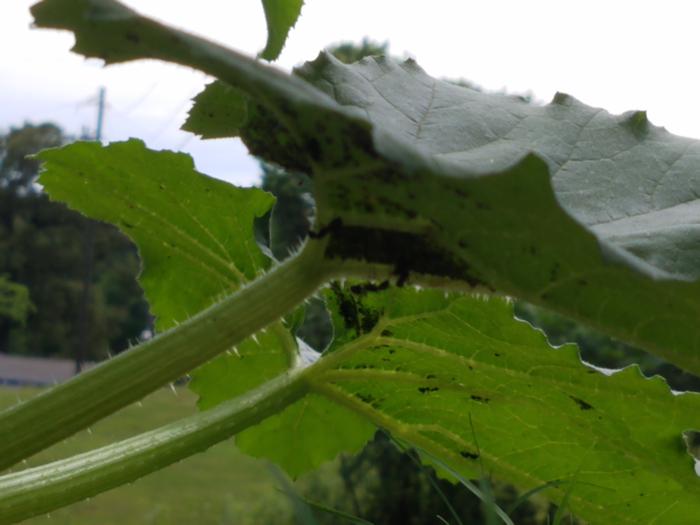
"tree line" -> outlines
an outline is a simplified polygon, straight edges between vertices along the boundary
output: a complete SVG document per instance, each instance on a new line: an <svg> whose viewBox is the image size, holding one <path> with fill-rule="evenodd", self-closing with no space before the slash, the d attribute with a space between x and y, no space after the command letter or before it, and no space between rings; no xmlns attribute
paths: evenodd
<svg viewBox="0 0 700 525"><path fill-rule="evenodd" d="M46 123L38 125L24 124L0 136L0 352L37 356L73 358L80 344L78 322L83 290L82 282L85 268L83 245L87 222L94 222L94 272L89 292L86 331L88 353L84 358L88 360L102 360L112 353L121 352L138 339L151 324L147 306L136 280L140 267L135 247L115 227L92 221L60 204L49 200L36 181L40 165L30 156L42 149L59 146L71 140L56 124Z"/></svg>

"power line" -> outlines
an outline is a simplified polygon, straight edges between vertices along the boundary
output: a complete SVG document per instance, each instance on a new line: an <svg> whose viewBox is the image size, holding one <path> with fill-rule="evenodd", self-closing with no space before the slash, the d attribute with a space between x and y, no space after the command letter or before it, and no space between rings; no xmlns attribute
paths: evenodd
<svg viewBox="0 0 700 525"><path fill-rule="evenodd" d="M187 98L181 101L178 105L162 123L159 127L150 137L150 141L154 141L162 135L172 124L175 119L179 116L186 105L192 103L192 99L200 90L199 85L196 89L192 90Z"/></svg>

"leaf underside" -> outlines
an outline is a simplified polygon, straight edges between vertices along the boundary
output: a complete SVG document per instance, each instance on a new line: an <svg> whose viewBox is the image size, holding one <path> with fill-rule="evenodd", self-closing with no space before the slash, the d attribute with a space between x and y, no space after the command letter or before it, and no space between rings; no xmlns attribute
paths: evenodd
<svg viewBox="0 0 700 525"><path fill-rule="evenodd" d="M316 390L448 463L465 476L481 477L480 460L487 472L523 487L536 487L548 481L577 478L570 500L571 511L593 523L687 523L688 517L700 515L700 484L682 438L683 432L698 425L700 394L674 395L661 377L646 379L635 365L608 376L582 364L575 344L552 349L541 332L513 318L512 305L499 298L486 299L439 292L397 288L356 296L346 288L337 287L327 293L334 315L336 333L361 337L333 347L330 355L350 351L338 367L320 373L313 379ZM563 483L546 491L554 501L560 500L569 485ZM369 318L376 324L368 332L360 326ZM353 303L360 316L349 314L348 301Z"/></svg>
<svg viewBox="0 0 700 525"><path fill-rule="evenodd" d="M692 216L700 173L696 141L675 137L649 123L640 111L616 117L559 94L548 106L534 106L506 96L481 93L428 77L414 62L396 63L386 58L369 58L348 66L325 54L302 68L281 87L279 73L257 63L256 78L264 88L250 88L240 78L251 64L231 53L225 68L200 66L245 93L249 100L244 125L235 127L253 153L292 169L314 174L319 220L331 237L327 257L388 264L402 280L428 274L519 297L567 315L659 355L691 372L700 373L700 286L696 279L699 241ZM79 50L92 56L110 57L104 46L85 49L79 34ZM155 55L149 47L131 49L129 59ZM212 130L204 123L187 128L206 137ZM216 118L216 107L208 105L207 111ZM300 75L309 83L297 84Z"/></svg>
<svg viewBox="0 0 700 525"><path fill-rule="evenodd" d="M354 451L372 435L370 422L446 461L464 476L480 477L482 461L487 472L527 489L556 480L546 494L556 501L568 490L567 480L577 477L570 503L572 511L593 523L648 523L663 516L663 523L678 524L698 512L700 486L682 436L698 426L699 394L674 395L661 377L646 379L635 365L609 376L583 365L574 344L552 349L542 333L513 318L512 306L505 301L395 287L381 291L359 292L335 284L326 294L333 318L337 339L316 365L319 372L310 374L312 394L237 437L237 443L246 453L274 460L292 476L299 476L343 450ZM228 355L217 359L222 369L206 378L208 391L196 388L207 407L236 395L235 374L224 368L238 357ZM339 366L324 367L324 359L335 359ZM479 442L478 452L470 419Z"/></svg>
<svg viewBox="0 0 700 525"><path fill-rule="evenodd" d="M695 247L700 239L683 214L669 219L678 203L691 198L700 182L700 159L693 155L698 143L675 137L646 123L638 114L615 117L560 95L548 106L533 106L503 95L491 95L432 79L412 62L397 64L387 59L368 59L349 67L325 55L299 71L305 77L334 95L339 103L363 109L373 124L373 145L389 161L353 174L319 172L316 183L320 216L328 220L339 216L344 222L329 250L341 257L354 257L352 251L365 250L367 258L396 236L380 232L388 222L423 239L431 256L424 264L428 272L436 258L444 263L443 275L531 301L583 321L661 355L692 371L700 372L700 286L693 271L700 266ZM352 225L375 232L376 246L369 242L347 249L358 236ZM404 248L405 259L394 263L421 272L423 262ZM649 225L625 235L621 225L631 216ZM680 230L690 250L671 250ZM657 188L657 201L647 199L649 188ZM405 235L394 241L397 247L408 243ZM642 236L645 249L632 245Z"/></svg>

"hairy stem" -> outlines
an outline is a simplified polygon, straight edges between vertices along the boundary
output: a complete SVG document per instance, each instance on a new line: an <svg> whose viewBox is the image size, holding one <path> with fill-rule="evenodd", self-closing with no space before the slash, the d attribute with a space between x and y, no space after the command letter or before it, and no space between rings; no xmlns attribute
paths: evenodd
<svg viewBox="0 0 700 525"><path fill-rule="evenodd" d="M304 395L307 389L301 368L282 375L239 397L206 411L123 441L63 460L0 477L0 524L12 523L62 507L134 480L203 450L281 410Z"/></svg>
<svg viewBox="0 0 700 525"><path fill-rule="evenodd" d="M322 242L310 241L298 255L289 259L246 287L180 325L26 402L11 407L0 414L0 471L29 456L65 438L166 384L173 381L281 317L310 295L331 276L332 267L322 259Z"/></svg>

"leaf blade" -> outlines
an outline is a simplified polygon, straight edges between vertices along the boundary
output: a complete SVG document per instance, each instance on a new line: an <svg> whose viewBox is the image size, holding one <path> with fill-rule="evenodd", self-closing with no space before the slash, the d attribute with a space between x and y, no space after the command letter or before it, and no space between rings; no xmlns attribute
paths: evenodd
<svg viewBox="0 0 700 525"><path fill-rule="evenodd" d="M238 136L242 127L246 124L248 117L248 99L244 93L220 81L216 81L207 85L193 100L193 105L189 112L188 117L181 129L194 133L206 139L234 137Z"/></svg>
<svg viewBox="0 0 700 525"><path fill-rule="evenodd" d="M260 52L260 56L266 60L272 61L278 58L283 48L289 32L296 23L300 15L303 4L303 0L262 0L264 10L267 24L268 32L267 42L265 48Z"/></svg>
<svg viewBox="0 0 700 525"><path fill-rule="evenodd" d="M144 266L139 279L145 291L160 330L174 326L214 303L216 299L234 291L269 266L269 261L262 253L253 239L253 219L266 213L274 201L273 197L259 189L242 189L197 173L188 155L148 150L141 141L132 139L104 147L97 143L83 142L43 152L37 155L45 164L40 180L52 197L93 218L115 224L137 244Z"/></svg>
<svg viewBox="0 0 700 525"><path fill-rule="evenodd" d="M488 471L525 489L541 486L551 479L571 479L580 468L575 489L566 498L574 513L594 523L636 523L664 511L664 523L682 524L688 516L700 512L696 502L700 484L681 437L685 428L697 426L698 394L673 395L663 379L646 379L632 366L609 377L583 365L573 345L552 349L541 333L512 317L512 306L499 299L446 296L439 292L392 289L367 294L365 308L382 311L375 326L349 353L341 345L325 358L333 365L313 376L313 389L347 408L353 409L395 436L435 456L465 477L479 477L481 460ZM570 483L560 486L549 485L544 490L549 497L565 496ZM336 332L354 332L355 321L348 317ZM478 449L468 414L479 431Z"/></svg>

